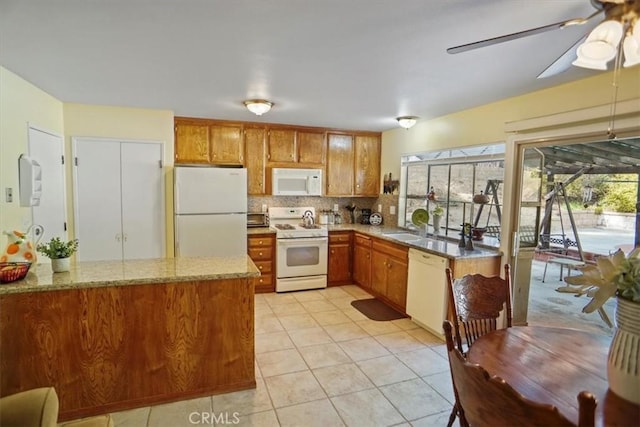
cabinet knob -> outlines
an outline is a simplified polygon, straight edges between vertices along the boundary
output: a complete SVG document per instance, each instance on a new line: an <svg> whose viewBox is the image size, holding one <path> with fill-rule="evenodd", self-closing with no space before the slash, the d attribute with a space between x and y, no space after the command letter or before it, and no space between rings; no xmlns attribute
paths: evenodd
<svg viewBox="0 0 640 427"><path fill-rule="evenodd" d="M263 270L263 266L259 266L259 268L258 266L259 270Z"/></svg>
<svg viewBox="0 0 640 427"><path fill-rule="evenodd" d="M260 251L259 256L263 256L263 253L261 252Z"/></svg>
<svg viewBox="0 0 640 427"><path fill-rule="evenodd" d="M262 283L263 283L263 279L259 279L259 282Z"/></svg>
<svg viewBox="0 0 640 427"><path fill-rule="evenodd" d="M259 244L262 245L263 243L262 239L261 241L260 239Z"/></svg>
<svg viewBox="0 0 640 427"><path fill-rule="evenodd" d="M331 253L332 254L336 253L335 252L332 248Z"/></svg>

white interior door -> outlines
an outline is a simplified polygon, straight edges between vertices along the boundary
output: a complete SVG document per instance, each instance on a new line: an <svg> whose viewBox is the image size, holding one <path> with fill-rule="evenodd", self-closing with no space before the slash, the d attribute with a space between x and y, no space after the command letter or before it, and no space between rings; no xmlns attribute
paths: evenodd
<svg viewBox="0 0 640 427"><path fill-rule="evenodd" d="M42 183L42 192L39 206L32 206L32 223L42 225L44 229L42 236L31 236L33 242L47 241L55 236L67 240L65 192L65 173L63 164L64 146L62 137L46 131L29 126L28 135L29 156L37 161L41 165Z"/></svg>
<svg viewBox="0 0 640 427"><path fill-rule="evenodd" d="M157 258L164 257L165 253L164 234L164 183L162 165L162 145L158 143L146 143L124 142L121 144L122 200L123 255L125 259Z"/></svg>
<svg viewBox="0 0 640 427"><path fill-rule="evenodd" d="M121 198L120 143L106 140L82 138L74 140L74 185L75 221L75 234L79 241L77 259L81 261L122 259Z"/></svg>

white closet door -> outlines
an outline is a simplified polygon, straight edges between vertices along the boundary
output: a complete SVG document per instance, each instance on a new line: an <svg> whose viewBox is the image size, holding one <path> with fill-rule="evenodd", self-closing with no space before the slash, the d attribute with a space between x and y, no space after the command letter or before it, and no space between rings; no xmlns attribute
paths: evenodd
<svg viewBox="0 0 640 427"><path fill-rule="evenodd" d="M123 142L121 146L122 194L122 227L124 239L123 248L124 259L159 258L164 256L164 198L163 171L161 167L162 153L162 145L158 143L143 143Z"/></svg>
<svg viewBox="0 0 640 427"><path fill-rule="evenodd" d="M30 126L28 132L29 155L40 164L42 176L42 192L39 206L32 206L32 223L42 225L44 229L43 236L32 236L32 241L44 242L54 237L58 237L67 240L65 196L65 173L62 161L64 150L62 137ZM43 256L38 256L40 261L47 258Z"/></svg>
<svg viewBox="0 0 640 427"><path fill-rule="evenodd" d="M74 168L75 235L79 240L79 246L77 258L80 261L122 259L121 199L120 143L95 139L83 139L75 140L75 156L78 164Z"/></svg>

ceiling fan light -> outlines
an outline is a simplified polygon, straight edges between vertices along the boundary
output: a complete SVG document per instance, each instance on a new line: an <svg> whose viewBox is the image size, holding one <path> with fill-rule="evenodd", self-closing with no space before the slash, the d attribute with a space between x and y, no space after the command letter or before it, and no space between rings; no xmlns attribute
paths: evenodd
<svg viewBox="0 0 640 427"><path fill-rule="evenodd" d="M636 65L640 62L640 24L635 24L632 34L627 34L624 40L623 45L624 54L625 58L624 67L630 67Z"/></svg>
<svg viewBox="0 0 640 427"><path fill-rule="evenodd" d="M402 117L397 117L396 119L401 127L408 129L414 126L419 118L415 116L400 116Z"/></svg>
<svg viewBox="0 0 640 427"><path fill-rule="evenodd" d="M622 23L614 20L609 20L601 23L591 32L584 43L577 48L577 58L573 63L573 65L585 68L600 70L607 70L606 63L615 57L617 52L617 47L623 35L623 27Z"/></svg>
<svg viewBox="0 0 640 427"><path fill-rule="evenodd" d="M270 101L259 99L250 100L244 101L244 104L248 110L257 115L260 116L270 110L274 104Z"/></svg>

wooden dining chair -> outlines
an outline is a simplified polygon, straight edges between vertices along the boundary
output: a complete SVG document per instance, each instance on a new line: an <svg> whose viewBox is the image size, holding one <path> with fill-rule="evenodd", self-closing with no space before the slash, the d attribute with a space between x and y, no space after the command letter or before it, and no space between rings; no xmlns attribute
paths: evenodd
<svg viewBox="0 0 640 427"><path fill-rule="evenodd" d="M504 308L506 327L512 327L510 268L509 263L504 265L505 278L497 276L487 277L480 274L467 275L454 281L451 269L447 268L446 272L448 285L449 305L454 327L454 335L458 348L464 355L465 351L462 346L461 329L464 333L467 350L477 338L498 328L497 324L500 313Z"/></svg>
<svg viewBox="0 0 640 427"><path fill-rule="evenodd" d="M461 331L464 331L466 346L467 350L477 338L497 328L497 323L500 313L504 308L507 328L512 326L510 272L510 266L505 263L505 279L498 276L492 277L487 277L480 274L466 275L458 280L454 280L450 267L446 270L449 306L454 328L455 339L458 349L463 354L467 353L462 344ZM459 406L456 401L452 410L447 427L451 427L457 415L463 427L465 426L465 422L459 411Z"/></svg>
<svg viewBox="0 0 640 427"><path fill-rule="evenodd" d="M532 401L524 397L501 378L491 375L480 365L469 363L454 344L451 323L445 319L443 327L447 343L448 357L461 424L477 427L512 426L577 426L559 412L555 406ZM592 427L595 423L595 410L597 403L595 397L590 393L583 391L577 397L579 404L579 419L577 427Z"/></svg>

